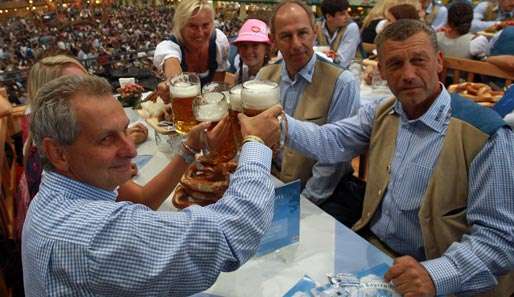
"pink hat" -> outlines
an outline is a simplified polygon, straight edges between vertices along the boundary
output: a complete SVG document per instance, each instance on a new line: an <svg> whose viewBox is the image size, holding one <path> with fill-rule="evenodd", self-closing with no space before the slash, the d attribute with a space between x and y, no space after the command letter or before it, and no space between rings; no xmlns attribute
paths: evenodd
<svg viewBox="0 0 514 297"><path fill-rule="evenodd" d="M242 26L236 39L232 43L247 42L254 42L265 43L270 44L270 41L268 37L268 28L266 24L262 21L255 19L248 19Z"/></svg>

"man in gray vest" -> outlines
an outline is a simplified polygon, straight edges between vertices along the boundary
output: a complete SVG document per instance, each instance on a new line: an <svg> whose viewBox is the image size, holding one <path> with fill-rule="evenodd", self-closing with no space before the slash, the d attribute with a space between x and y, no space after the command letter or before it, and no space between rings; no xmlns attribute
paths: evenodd
<svg viewBox="0 0 514 297"><path fill-rule="evenodd" d="M285 112L289 115L301 120L306 120L319 125L337 121L355 114L359 106L359 97L358 84L351 73L315 55L313 51L313 44L316 37L316 29L312 12L303 2L296 0L283 1L275 8L271 21L270 39L283 56L283 60L276 64L264 67L258 74L259 78L279 82L281 102ZM303 194L314 202L319 204L328 198L332 193L341 177L345 175L351 175L352 170L350 162L345 162L332 165L323 164L307 158L294 150L286 147L274 162L279 171L277 175L282 181L287 182L300 178L305 186Z"/></svg>
<svg viewBox="0 0 514 297"><path fill-rule="evenodd" d="M349 5L347 0L323 0L320 6L323 16L323 20L317 24L318 28L317 41L317 45L322 46L329 46L333 54L334 62L344 68L348 68L355 56L357 48L361 41L359 27L352 19L348 11Z"/></svg>
<svg viewBox="0 0 514 297"><path fill-rule="evenodd" d="M439 52L434 30L418 20L399 20L385 28L376 39L379 70L395 96L361 108L356 116L327 125L319 126L288 117L288 145L323 162L337 162L350 160L367 149L369 158L368 178L361 219L352 227L372 243L395 258L394 264L385 275L385 281L392 281L399 293L406 296L439 296L461 293L476 296L511 296L514 292L514 215L514 133L496 113L456 94L450 95L437 78L443 67L443 55Z"/></svg>

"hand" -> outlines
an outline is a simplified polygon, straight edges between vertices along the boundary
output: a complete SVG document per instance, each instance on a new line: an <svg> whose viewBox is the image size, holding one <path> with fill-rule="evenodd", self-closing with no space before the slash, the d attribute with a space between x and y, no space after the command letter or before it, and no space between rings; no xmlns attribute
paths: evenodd
<svg viewBox="0 0 514 297"><path fill-rule="evenodd" d="M337 53L336 52L332 50L329 50L324 53L329 57L329 58L334 59L337 57Z"/></svg>
<svg viewBox="0 0 514 297"><path fill-rule="evenodd" d="M156 90L155 91L160 98L162 99L165 104L167 104L171 102L171 98L168 84L165 82L160 82L157 86Z"/></svg>
<svg viewBox="0 0 514 297"><path fill-rule="evenodd" d="M395 259L393 267L388 270L384 276L384 280L387 282L392 282L398 292L405 297L430 296L435 296L436 290L433 282L430 276L424 267L416 260L410 256L404 256Z"/></svg>
<svg viewBox="0 0 514 297"><path fill-rule="evenodd" d="M209 122L203 122L193 127L187 135L187 138L185 142L190 148L196 151L200 151L203 147L204 149L205 134L207 130L211 125L211 123ZM220 123L222 122L221 120Z"/></svg>
<svg viewBox="0 0 514 297"><path fill-rule="evenodd" d="M131 167L130 169L131 173L131 177L133 177L137 175L138 173L138 169L136 164L135 163L131 163Z"/></svg>
<svg viewBox="0 0 514 297"><path fill-rule="evenodd" d="M253 135L258 137L262 139L268 147L272 148L277 146L279 142L280 138L280 127L279 122L277 118L282 112L282 107L277 104L257 115L253 117L249 117L241 113L238 116L240 123L242 136L243 138L249 135Z"/></svg>
<svg viewBox="0 0 514 297"><path fill-rule="evenodd" d="M136 145L141 143L144 142L147 138L148 134L148 130L146 126L141 123L138 123L133 126L128 128L127 130L127 134L133 141Z"/></svg>

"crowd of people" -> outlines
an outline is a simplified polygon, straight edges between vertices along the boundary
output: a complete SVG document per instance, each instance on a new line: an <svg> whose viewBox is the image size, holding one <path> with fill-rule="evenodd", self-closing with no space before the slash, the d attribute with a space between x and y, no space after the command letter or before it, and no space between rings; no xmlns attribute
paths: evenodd
<svg viewBox="0 0 514 297"><path fill-rule="evenodd" d="M497 31L491 42L481 39L486 54L513 55L510 22L514 8L513 0L499 0L496 6L474 11L468 2L456 0L447 7L427 0L384 0L372 10L361 27L350 17L347 0L322 0L319 20L302 0L285 0L276 5L267 23L253 17L244 21L234 37L232 25L216 21L216 12L208 0L183 0L173 9L116 9L117 18L104 19L108 27L86 23L84 29L47 38L49 46L70 50L78 46L87 57L91 52L76 44L75 35L87 39L96 50L141 51L155 47L151 60L164 81L186 72L197 73L202 85L220 81L232 85L256 78L274 83L280 90L280 103L253 117L238 114L242 142L239 164L222 199L206 207L191 206L178 213L162 213L154 211L172 191L207 139L212 150L225 145L218 136L231 121L227 118L208 129L208 123L199 124L187 134L169 164L142 188L131 181L131 161L136 152L127 117L107 81L87 72L87 59L78 60L60 55L49 57L35 63L29 74L30 131L26 140L27 156L20 191L24 191L26 216L20 219L24 287L26 296L83 295L136 296L158 295L187 296L211 287L221 271L234 271L253 256L265 231L270 227L274 194L271 173L284 182L301 179L302 195L396 260L383 277L402 295L421 296L489 293L491 297L514 295L514 171L514 147L514 132L496 112L449 92L438 77L443 69L444 50L452 47L451 39L467 34L475 24L495 19L488 25ZM362 42L371 38L376 47L378 70L394 96L360 106L359 79L348 69ZM369 161L367 181L355 180L350 160L367 152ZM167 103L170 99L169 84L161 82L155 92ZM25 38L23 50L26 60L39 48ZM91 15L106 16L102 11L81 11L72 22ZM470 44L457 43L467 55ZM27 31L35 24L19 20ZM216 22L231 30L225 33L215 26ZM329 48L317 54L313 45ZM365 186L365 191L356 190L355 185ZM231 48L238 54L231 60ZM272 57L275 49L280 58Z"/></svg>
<svg viewBox="0 0 514 297"><path fill-rule="evenodd" d="M11 101L17 103L26 103L26 73L34 63L46 56L60 53L70 55L82 63L89 72L108 77L112 69L126 69L132 66L143 69L152 70L152 64L148 57L152 57L154 49L159 42L168 38L172 35L171 26L175 9L169 6L151 7L112 6L110 7L82 8L61 8L54 12L43 15L35 14L29 17L14 17L4 20L0 30L0 84L8 87ZM232 37L236 34L241 24L240 20L236 18L225 18L219 14L218 23L219 27Z"/></svg>

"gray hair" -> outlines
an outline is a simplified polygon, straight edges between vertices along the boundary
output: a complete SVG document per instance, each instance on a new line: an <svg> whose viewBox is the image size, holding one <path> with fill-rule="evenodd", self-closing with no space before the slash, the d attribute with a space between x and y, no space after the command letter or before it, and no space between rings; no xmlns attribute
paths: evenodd
<svg viewBox="0 0 514 297"><path fill-rule="evenodd" d="M53 169L53 165L50 163L42 146L43 139L48 137L55 140L58 144L65 145L69 145L73 144L80 132L80 126L78 125L72 102L77 96L82 96L94 98L99 98L103 96L112 94L112 89L109 83L105 79L90 75L79 76L73 75L67 75L53 80L44 85L38 92L32 106L30 131L33 138L32 138L40 153L44 169Z"/></svg>
<svg viewBox="0 0 514 297"><path fill-rule="evenodd" d="M379 33L375 40L375 45L376 43L379 58L380 58L383 50L384 43L388 40L399 41L403 41L420 32L426 33L430 40L433 48L435 52L439 52L436 34L432 28L423 22L418 20L408 19L401 19L387 26L383 31Z"/></svg>

